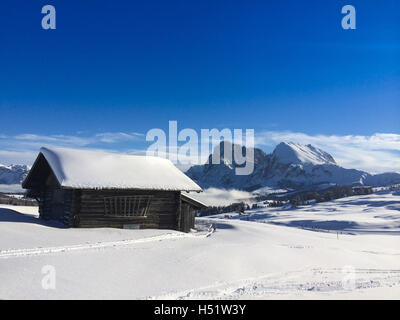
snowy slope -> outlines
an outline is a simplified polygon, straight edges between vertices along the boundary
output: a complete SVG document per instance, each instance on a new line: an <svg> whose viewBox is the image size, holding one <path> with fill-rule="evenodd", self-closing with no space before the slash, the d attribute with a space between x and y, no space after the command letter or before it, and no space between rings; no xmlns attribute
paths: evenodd
<svg viewBox="0 0 400 320"><path fill-rule="evenodd" d="M282 164L305 164L309 163L314 165L329 164L336 164L336 163L332 156L326 152L309 144L310 145L303 145L290 142L282 142L276 146L273 152L273 156Z"/></svg>
<svg viewBox="0 0 400 320"><path fill-rule="evenodd" d="M234 213L229 215L234 219L294 227L303 229L314 230L325 232L343 232L352 234L371 233L379 233L400 235L400 193L384 191L375 194L347 197L326 202L316 203L309 205L301 206L295 209L290 206L276 207L269 207L261 202L257 204L259 208L246 211L246 215L241 215ZM226 214L222 214L211 217L214 218L224 218Z"/></svg>
<svg viewBox="0 0 400 320"><path fill-rule="evenodd" d="M366 172L354 169L347 169L337 165L333 157L326 152L311 145L301 145L293 143L280 143L271 154L266 154L261 149L254 148L255 159L254 170L252 174L245 176L239 176L235 174L236 163L231 163L227 164L222 153L220 164L211 164L211 154L208 161L205 165L194 166L187 171L187 175L199 184L202 188L207 188L211 187L229 189L254 190L267 187L274 188L291 188L298 189L307 186L330 183L345 185L360 184L364 185L379 186L400 183L400 174L396 173L386 173L373 175Z"/></svg>
<svg viewBox="0 0 400 320"><path fill-rule="evenodd" d="M175 299L340 299L398 299L400 292L400 243L393 231L398 230L400 194L387 194L351 198L356 205L331 201L322 207L317 205L305 211L301 210L289 217L290 212L266 212L263 220L268 220L268 214L278 219L283 213L282 226L275 223L261 223L233 219L207 218L198 219L196 224L213 225L212 234L205 230L198 233L185 234L170 230L127 230L103 228L99 229L69 229L53 227L36 219L36 208L0 206L0 298L11 299L83 299L87 298L104 299L156 299L160 298ZM345 219L348 214L348 221L356 221L354 235L311 231L283 222L296 219L317 220ZM54 267L56 272L56 290L44 290L41 285L43 277L42 268L49 265ZM20 214L18 210L22 210L28 214Z"/></svg>
<svg viewBox="0 0 400 320"><path fill-rule="evenodd" d="M26 176L30 168L28 166L24 165L13 165L7 166L0 164L0 184L12 185L15 184L21 184L21 183Z"/></svg>

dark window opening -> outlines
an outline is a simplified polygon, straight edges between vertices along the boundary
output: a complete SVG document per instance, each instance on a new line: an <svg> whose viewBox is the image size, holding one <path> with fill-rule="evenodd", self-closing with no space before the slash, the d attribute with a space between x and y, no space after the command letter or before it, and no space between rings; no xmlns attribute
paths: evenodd
<svg viewBox="0 0 400 320"><path fill-rule="evenodd" d="M109 216L120 217L130 217L134 216L141 217L146 217L148 212L152 197L152 195L142 195L138 196L125 196L105 197L104 199L105 215Z"/></svg>

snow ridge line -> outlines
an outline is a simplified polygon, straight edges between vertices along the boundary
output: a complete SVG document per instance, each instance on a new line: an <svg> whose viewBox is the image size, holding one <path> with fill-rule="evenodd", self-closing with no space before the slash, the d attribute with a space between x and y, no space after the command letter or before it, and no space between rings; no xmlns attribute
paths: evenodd
<svg viewBox="0 0 400 320"><path fill-rule="evenodd" d="M138 239L124 240L83 244L66 246L52 247L42 248L22 249L18 249L4 250L0 251L0 258L13 258L30 256L34 256L57 253L64 252L80 251L84 250L97 249L119 247L123 247L136 244L152 242L158 241L169 240L184 238L205 238L210 236L214 231L214 230L211 226L206 233L197 234L176 232L163 235L156 236Z"/></svg>

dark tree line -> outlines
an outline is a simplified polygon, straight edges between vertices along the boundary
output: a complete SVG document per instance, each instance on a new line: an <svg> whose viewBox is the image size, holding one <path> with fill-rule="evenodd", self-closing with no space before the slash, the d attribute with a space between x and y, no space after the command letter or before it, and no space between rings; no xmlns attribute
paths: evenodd
<svg viewBox="0 0 400 320"><path fill-rule="evenodd" d="M268 206L273 207L280 207L289 202L293 208L302 205L309 205L312 201L319 202L324 202L355 195L364 195L373 193L372 187L362 186L358 187L346 186L334 186L327 189L318 191L316 190L312 191L308 191L298 192L291 195L284 195L278 199L268 200Z"/></svg>
<svg viewBox="0 0 400 320"><path fill-rule="evenodd" d="M243 202L238 202L240 203L234 203L230 205L226 206L211 206L206 208L199 211L198 216L203 216L214 215L224 213L233 212L240 213L244 213L245 210L249 210L250 206L247 204Z"/></svg>
<svg viewBox="0 0 400 320"><path fill-rule="evenodd" d="M309 201L314 200L317 202L325 202L337 199L351 196L356 195L360 195L369 194L373 193L372 188L368 187L360 187L354 188L350 186L335 186L326 190L301 193L297 194L289 200L293 208L300 205L305 205L309 204Z"/></svg>

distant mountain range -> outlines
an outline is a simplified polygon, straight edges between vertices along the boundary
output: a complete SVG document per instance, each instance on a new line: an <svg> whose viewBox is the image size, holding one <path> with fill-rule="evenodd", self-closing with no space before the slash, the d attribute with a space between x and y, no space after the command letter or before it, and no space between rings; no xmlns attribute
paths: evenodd
<svg viewBox="0 0 400 320"><path fill-rule="evenodd" d="M346 169L338 165L330 154L311 145L304 145L288 142L279 143L271 154L267 154L260 149L254 147L254 171L249 175L240 176L235 174L235 168L241 167L224 158L224 148L229 144L229 150L233 150L233 146L228 142L220 142L220 164L211 164L212 153L205 165L195 165L185 173L203 188L216 187L214 188L235 189L253 191L263 188L286 189L318 188L328 184L383 186L400 183L400 174L393 172L378 174L371 174L364 171L353 169ZM0 164L0 185L20 185L30 170L28 165L14 165L6 166ZM248 150L241 146L243 155Z"/></svg>
<svg viewBox="0 0 400 320"><path fill-rule="evenodd" d="M271 154L267 154L260 149L254 147L254 171L250 175L242 176L235 174L236 164L224 158L224 150L230 142L220 142L220 164L211 164L212 153L205 165L197 165L190 168L186 173L203 188L216 187L214 188L236 189L251 191L263 188L301 189L306 187L321 186L325 184L356 185L382 186L400 183L400 174L393 172L378 174L372 174L360 170L344 168L338 165L330 154L311 145L304 145L288 142L279 143ZM247 151L246 147L241 147L243 155ZM233 150L233 145L228 146ZM218 157L217 153L214 157Z"/></svg>
<svg viewBox="0 0 400 320"><path fill-rule="evenodd" d="M0 184L9 185L21 184L21 183L28 173L30 169L30 167L26 165L13 165L7 166L0 164Z"/></svg>

